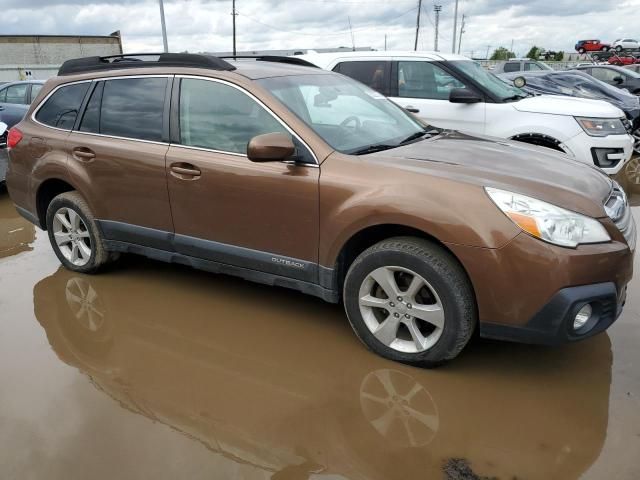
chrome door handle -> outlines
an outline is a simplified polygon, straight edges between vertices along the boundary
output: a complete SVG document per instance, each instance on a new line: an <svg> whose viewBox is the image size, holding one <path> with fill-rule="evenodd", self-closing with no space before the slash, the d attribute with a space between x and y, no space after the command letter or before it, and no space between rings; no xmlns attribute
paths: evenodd
<svg viewBox="0 0 640 480"><path fill-rule="evenodd" d="M75 159L82 161L91 161L96 157L95 153L91 150L85 147L77 147L72 150L72 154Z"/></svg>
<svg viewBox="0 0 640 480"><path fill-rule="evenodd" d="M201 173L201 170L193 165L188 163L175 163L170 165L170 170L173 175L174 176L181 179L192 179L200 177Z"/></svg>
<svg viewBox="0 0 640 480"><path fill-rule="evenodd" d="M419 109L414 107L410 105L408 105L404 107L408 112L415 113L419 113L420 111Z"/></svg>

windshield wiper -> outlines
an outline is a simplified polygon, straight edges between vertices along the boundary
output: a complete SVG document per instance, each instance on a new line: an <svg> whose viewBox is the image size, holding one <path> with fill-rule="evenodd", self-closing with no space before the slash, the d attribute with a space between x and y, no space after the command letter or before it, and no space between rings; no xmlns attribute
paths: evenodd
<svg viewBox="0 0 640 480"><path fill-rule="evenodd" d="M400 142L398 145L403 145L410 142L421 138L428 134L429 132L423 130L415 133L409 136Z"/></svg>
<svg viewBox="0 0 640 480"><path fill-rule="evenodd" d="M397 147L397 145L381 144L373 144L350 153L353 155L360 155L378 152L381 151Z"/></svg>

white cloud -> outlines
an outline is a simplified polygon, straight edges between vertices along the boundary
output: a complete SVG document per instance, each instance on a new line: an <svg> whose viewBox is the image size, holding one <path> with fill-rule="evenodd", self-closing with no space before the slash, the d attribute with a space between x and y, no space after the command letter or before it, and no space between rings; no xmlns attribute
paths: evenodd
<svg viewBox="0 0 640 480"><path fill-rule="evenodd" d="M237 0L237 42L239 50L351 46L351 38L348 28L348 18L352 24L356 45L383 49L385 33L389 49L409 50L414 46L416 0L377 1L373 0L307 0L281 1ZM484 55L488 45L510 47L512 40L516 53L523 54L534 44L553 50L572 51L576 40L596 37L609 42L620 36L634 36L637 29L637 13L640 7L640 0L613 1L609 0L547 0L525 1L501 0L460 0L460 12L468 15L462 50L466 54ZM162 48L158 2L154 0L111 1L51 0L24 0L18 4L13 0L0 0L4 34L105 34L121 29L125 52L158 51ZM210 51L231 50L231 0L164 0L170 50L175 51ZM441 0L440 47L442 51L451 51L453 0ZM423 5L422 27L419 48L433 49L433 4L425 1Z"/></svg>

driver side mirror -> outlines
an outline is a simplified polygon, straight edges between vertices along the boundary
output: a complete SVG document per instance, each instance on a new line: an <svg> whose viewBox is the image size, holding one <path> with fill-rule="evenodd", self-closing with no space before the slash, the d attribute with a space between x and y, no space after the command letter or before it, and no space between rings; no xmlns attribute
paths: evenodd
<svg viewBox="0 0 640 480"><path fill-rule="evenodd" d="M247 148L247 157L254 162L270 162L287 160L295 155L295 146L290 135L285 133L268 133L253 137L249 142Z"/></svg>
<svg viewBox="0 0 640 480"><path fill-rule="evenodd" d="M614 83L618 84L619 85L623 83L624 82L624 78L621 76L617 76L613 78Z"/></svg>
<svg viewBox="0 0 640 480"><path fill-rule="evenodd" d="M449 102L454 103L469 104L481 102L483 99L477 94L471 90L467 88L456 88L452 89L449 95Z"/></svg>

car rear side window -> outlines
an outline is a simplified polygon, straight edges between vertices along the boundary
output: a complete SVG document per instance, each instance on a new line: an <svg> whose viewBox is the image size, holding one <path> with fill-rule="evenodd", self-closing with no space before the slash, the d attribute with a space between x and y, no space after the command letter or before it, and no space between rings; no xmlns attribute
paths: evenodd
<svg viewBox="0 0 640 480"><path fill-rule="evenodd" d="M26 104L26 95L28 86L27 82L22 84L15 85L9 86L6 90L6 98L5 102L13 104Z"/></svg>
<svg viewBox="0 0 640 480"><path fill-rule="evenodd" d="M162 141L164 103L167 84L167 78L149 77L151 78L133 78L110 80L104 82L98 125L100 134L152 141ZM95 107L95 103L91 107Z"/></svg>
<svg viewBox="0 0 640 480"><path fill-rule="evenodd" d="M348 62L343 62L339 63L334 67L333 71L346 75L387 96L390 96L391 62L387 61L352 61Z"/></svg>
<svg viewBox="0 0 640 480"><path fill-rule="evenodd" d="M518 71L520 70L520 66L519 62L509 62L504 65L504 72L513 72Z"/></svg>
<svg viewBox="0 0 640 480"><path fill-rule="evenodd" d="M49 126L68 130L72 129L74 124L83 100L90 86L90 82L84 82L75 84L64 86L56 90L38 110L35 117L37 121Z"/></svg>
<svg viewBox="0 0 640 480"><path fill-rule="evenodd" d="M288 133L286 129L264 108L252 98L240 90L222 83L196 79L181 79L179 116L180 128L180 142L184 145L205 148L227 152L246 154L247 144L254 136L277 132Z"/></svg>
<svg viewBox="0 0 640 480"><path fill-rule="evenodd" d="M80 125L79 130L85 132L96 133L100 133L100 108L102 99L102 95L104 86L104 82L99 82L93 92L84 112Z"/></svg>

